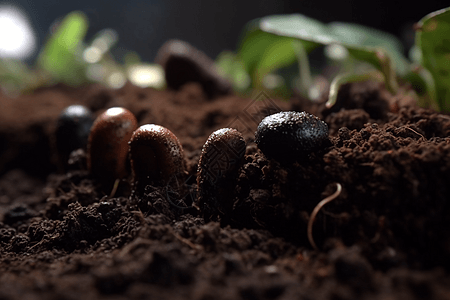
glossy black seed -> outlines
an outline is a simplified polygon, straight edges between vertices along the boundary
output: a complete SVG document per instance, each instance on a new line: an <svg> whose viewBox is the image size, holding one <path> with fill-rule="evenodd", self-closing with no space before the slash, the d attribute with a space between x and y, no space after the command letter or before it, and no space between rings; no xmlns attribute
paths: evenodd
<svg viewBox="0 0 450 300"><path fill-rule="evenodd" d="M318 150L322 149L329 144L328 129L327 124L315 116L305 112L296 112L290 111L288 112L282 112L268 116L262 120L257 129L255 141L260 149L268 158L272 158L284 163L290 163L300 160L312 152Z"/></svg>
<svg viewBox="0 0 450 300"><path fill-rule="evenodd" d="M86 147L91 128L94 121L94 117L91 111L83 105L72 105L63 110L58 118L55 133L55 142L59 158L62 165L66 167L70 153L75 150L82 148L85 149Z"/></svg>
<svg viewBox="0 0 450 300"><path fill-rule="evenodd" d="M164 68L167 85L171 88L177 90L183 85L189 82L195 82L200 83L208 97L212 98L216 96L228 94L232 92L231 84L225 79L218 74L214 61L202 52L186 42L178 40L168 40L159 50L155 60L159 64Z"/></svg>

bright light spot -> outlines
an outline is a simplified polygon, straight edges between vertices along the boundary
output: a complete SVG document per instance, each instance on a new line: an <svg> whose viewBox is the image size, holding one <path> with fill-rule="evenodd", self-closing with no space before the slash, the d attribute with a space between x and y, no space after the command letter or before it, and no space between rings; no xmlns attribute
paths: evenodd
<svg viewBox="0 0 450 300"><path fill-rule="evenodd" d="M136 65L128 68L128 77L131 83L137 86L142 87L148 87L161 88L165 85L164 72L161 66L157 65Z"/></svg>
<svg viewBox="0 0 450 300"><path fill-rule="evenodd" d="M97 63L101 58L103 53L102 52L99 48L93 47L89 47L85 49L83 53L83 58L86 62L91 63Z"/></svg>
<svg viewBox="0 0 450 300"><path fill-rule="evenodd" d="M112 88L120 88L124 86L126 82L126 78L122 73L117 71L110 74L107 80L107 84Z"/></svg>
<svg viewBox="0 0 450 300"><path fill-rule="evenodd" d="M121 107L114 107L110 108L104 113L110 116L116 116L122 114L124 111L125 110Z"/></svg>
<svg viewBox="0 0 450 300"><path fill-rule="evenodd" d="M349 55L349 53L347 49L343 46L339 44L330 44L325 47L324 50L326 57L333 60L342 60L346 59Z"/></svg>
<svg viewBox="0 0 450 300"><path fill-rule="evenodd" d="M146 124L139 127L141 128L138 128L142 131L155 132L165 132L164 127L160 126L161 125L151 124Z"/></svg>
<svg viewBox="0 0 450 300"><path fill-rule="evenodd" d="M262 83L263 83L264 87L268 88L269 89L274 89L283 85L285 82L283 77L279 75L273 74L269 74L265 76Z"/></svg>
<svg viewBox="0 0 450 300"><path fill-rule="evenodd" d="M24 13L16 7L8 5L0 5L0 57L8 58L23 59L27 58L32 55L36 48L36 37L28 19Z"/></svg>
<svg viewBox="0 0 450 300"><path fill-rule="evenodd" d="M80 105L71 105L65 109L65 111L68 115L81 117L87 114L87 110L84 106Z"/></svg>

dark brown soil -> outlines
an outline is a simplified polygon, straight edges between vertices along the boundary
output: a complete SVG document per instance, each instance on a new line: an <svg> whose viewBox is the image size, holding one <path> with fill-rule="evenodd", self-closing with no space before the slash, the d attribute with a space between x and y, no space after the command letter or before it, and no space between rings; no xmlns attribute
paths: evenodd
<svg viewBox="0 0 450 300"><path fill-rule="evenodd" d="M56 86L18 97L0 95L0 299L327 299L450 299L450 120L448 116L414 106L404 91L392 97L381 85L369 82L345 86L340 92L337 104L330 110L325 110L324 101L314 104L297 97L287 101L272 99L262 92L245 98L224 95L210 100L199 84L187 83L179 91L143 89L128 85L118 90L111 90L95 85L78 89ZM131 187L125 179L112 199L86 171L84 150L73 153L70 166L58 160L53 135L59 113L70 104L84 104L97 115L109 107L122 106L134 113L140 125L152 123L167 127L178 137L184 149L189 176L184 186L192 186L191 193L177 194L164 187L147 187L143 193L130 195ZM200 213L191 207L196 181L197 166L203 145L211 132L224 127L237 128L247 140L246 155L231 183L234 188L226 193L227 207L205 221ZM331 142L328 147L288 165L266 159L253 141L255 129L263 117L281 110L309 111L322 119L329 125ZM319 249L315 251L307 239L307 225L312 211L319 201L335 192L337 182L342 186L342 194L321 209L314 224L313 237Z"/></svg>

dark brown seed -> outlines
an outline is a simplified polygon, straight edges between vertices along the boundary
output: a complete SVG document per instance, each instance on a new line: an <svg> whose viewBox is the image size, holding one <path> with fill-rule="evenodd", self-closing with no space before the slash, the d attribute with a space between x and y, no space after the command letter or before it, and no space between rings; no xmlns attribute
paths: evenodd
<svg viewBox="0 0 450 300"><path fill-rule="evenodd" d="M204 53L185 42L178 40L170 40L163 45L158 52L155 61L164 68L167 85L171 88L177 90L183 85L189 82L197 82L201 84L205 92L209 98L228 94L232 92L231 84L227 80L220 76L216 69L215 62Z"/></svg>
<svg viewBox="0 0 450 300"><path fill-rule="evenodd" d="M103 184L106 191L111 188L115 180L126 177L128 173L127 169L128 147L128 143L133 133L137 127L137 121L135 117L131 112L124 108L118 107L114 107L109 109L97 117L92 127L88 142L87 153L87 159L88 169L94 177L95 177Z"/></svg>
<svg viewBox="0 0 450 300"><path fill-rule="evenodd" d="M272 158L281 162L287 163L291 163L302 159L310 153L314 151L319 150L327 146L329 142L328 131L328 125L315 116L305 112L298 112L290 111L288 112L282 112L268 116L262 120L257 129L255 140L259 148L268 158Z"/></svg>
<svg viewBox="0 0 450 300"><path fill-rule="evenodd" d="M131 166L133 174L133 181L135 185L134 189L142 189L149 184L157 186L166 185L173 180L179 179L183 183L182 179L185 175L185 168L184 152L180 143L176 136L169 130L165 127L153 124L148 124L140 127L134 132L129 143L129 147Z"/></svg>
<svg viewBox="0 0 450 300"><path fill-rule="evenodd" d="M244 138L237 130L229 128L225 128L216 131L210 135L203 147L198 167L197 178L198 191L196 204L203 213L206 220L215 219L220 215L224 215L231 209L233 202L232 200L237 173L245 153L246 145Z"/></svg>

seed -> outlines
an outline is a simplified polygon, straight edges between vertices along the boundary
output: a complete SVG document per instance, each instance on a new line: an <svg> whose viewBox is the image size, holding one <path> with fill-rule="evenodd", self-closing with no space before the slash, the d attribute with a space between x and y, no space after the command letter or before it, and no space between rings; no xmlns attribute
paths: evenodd
<svg viewBox="0 0 450 300"><path fill-rule="evenodd" d="M68 159L71 152L78 149L85 148L87 143L89 134L94 121L94 117L90 110L86 107L81 105L71 105L64 109L59 116L57 122L55 133L55 144L61 166L64 170L67 165Z"/></svg>
<svg viewBox="0 0 450 300"><path fill-rule="evenodd" d="M140 127L134 132L129 143L129 147L131 166L135 191L144 189L146 185L152 185L156 186L167 185L173 179L177 178L183 180L185 173L186 166L184 158L184 152L178 138L168 129L162 126L152 124L148 124Z"/></svg>
<svg viewBox="0 0 450 300"><path fill-rule="evenodd" d="M169 40L159 50L155 61L164 68L167 85L171 88L177 90L183 85L189 82L197 82L201 84L206 94L211 98L216 96L229 94L232 90L231 85L227 80L220 76L216 69L214 61L202 52L186 42L178 40Z"/></svg>
<svg viewBox="0 0 450 300"><path fill-rule="evenodd" d="M135 117L131 112L124 108L118 107L113 107L98 116L94 123L89 136L87 151L87 159L88 169L94 177L98 179L103 184L105 189L111 188L115 180L125 178L128 173L127 169L128 143L134 131L137 127L137 121Z"/></svg>
<svg viewBox="0 0 450 300"><path fill-rule="evenodd" d="M291 163L300 160L312 152L318 150L325 148L329 144L328 131L328 125L315 116L305 112L297 112L289 111L274 114L267 117L262 120L257 129L255 136L255 141L260 149L268 158L272 158L284 163Z"/></svg>
<svg viewBox="0 0 450 300"><path fill-rule="evenodd" d="M203 147L198 166L197 179L198 191L196 204L203 213L205 219L208 220L216 219L219 215L223 216L232 209L234 189L237 173L245 153L246 145L245 141L241 133L234 129L229 128L225 128L216 131L210 135Z"/></svg>

